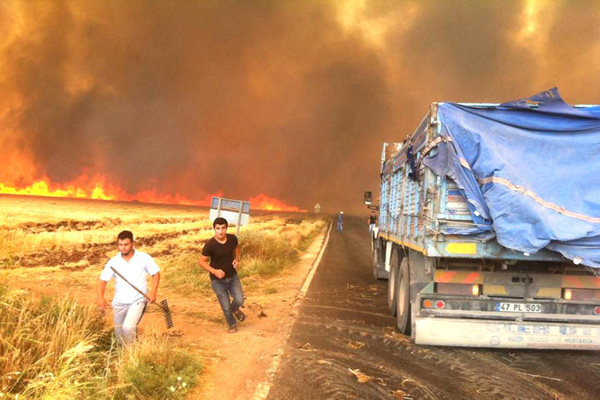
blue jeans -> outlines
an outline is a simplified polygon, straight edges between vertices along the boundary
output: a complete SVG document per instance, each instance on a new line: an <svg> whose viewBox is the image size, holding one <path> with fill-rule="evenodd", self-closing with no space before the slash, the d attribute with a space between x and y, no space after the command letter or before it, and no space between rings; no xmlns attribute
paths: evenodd
<svg viewBox="0 0 600 400"><path fill-rule="evenodd" d="M224 316L230 328L236 326L236 320L233 314L233 312L238 310L242 305L244 301L244 297L241 284L238 275L229 278L217 279L211 280L211 285L221 306ZM231 296L232 301L229 300Z"/></svg>

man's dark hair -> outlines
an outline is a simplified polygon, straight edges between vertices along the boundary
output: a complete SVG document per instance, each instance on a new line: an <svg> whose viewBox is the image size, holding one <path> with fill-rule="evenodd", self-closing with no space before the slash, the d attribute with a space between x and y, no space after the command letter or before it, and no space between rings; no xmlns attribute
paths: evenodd
<svg viewBox="0 0 600 400"><path fill-rule="evenodd" d="M221 217L217 217L213 222L213 228L217 225L224 225L227 227L228 227L228 223L226 219Z"/></svg>
<svg viewBox="0 0 600 400"><path fill-rule="evenodd" d="M133 243L133 234L132 232L128 230L124 230L118 234L118 240L130 239Z"/></svg>

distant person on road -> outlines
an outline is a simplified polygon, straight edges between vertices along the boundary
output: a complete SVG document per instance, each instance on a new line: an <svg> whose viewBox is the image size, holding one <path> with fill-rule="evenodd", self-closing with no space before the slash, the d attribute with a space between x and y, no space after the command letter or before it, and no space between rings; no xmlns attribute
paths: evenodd
<svg viewBox="0 0 600 400"><path fill-rule="evenodd" d="M337 232L342 233L343 231L343 211L340 211L337 218Z"/></svg>
<svg viewBox="0 0 600 400"><path fill-rule="evenodd" d="M144 313L147 303L146 298L115 273L111 268L113 268L132 284L143 292L148 293L146 275L152 276L150 291L147 295L151 304L155 302L160 279L160 272L159 268L151 256L135 249L132 231L125 230L118 234L117 243L119 253L108 261L97 282L97 305L100 312L105 313L106 305L104 296L108 281L115 277L115 292L112 302L115 334L119 343L125 345L135 341L138 325Z"/></svg>
<svg viewBox="0 0 600 400"><path fill-rule="evenodd" d="M228 223L226 219L220 217L215 219L213 223L214 237L207 241L202 251L199 263L202 268L210 273L211 285L216 295L221 307L228 326L228 332L233 333L237 331L236 317L239 321L245 321L245 315L240 308L243 305L244 297L240 280L237 273L239 266L239 251L238 240L236 236L232 234L227 234ZM210 257L210 265L208 260Z"/></svg>
<svg viewBox="0 0 600 400"><path fill-rule="evenodd" d="M369 217L368 218L369 230L369 234L371 235L375 226L377 218L376 217L375 211L372 211Z"/></svg>

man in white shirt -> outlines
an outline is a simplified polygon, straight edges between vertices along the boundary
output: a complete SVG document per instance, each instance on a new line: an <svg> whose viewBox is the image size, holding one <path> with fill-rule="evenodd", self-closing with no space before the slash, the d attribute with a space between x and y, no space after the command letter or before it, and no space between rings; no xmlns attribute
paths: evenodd
<svg viewBox="0 0 600 400"><path fill-rule="evenodd" d="M97 283L97 301L98 309L104 313L106 308L106 304L104 296L107 283L114 277L115 281L115 293L112 303L116 338L122 344L129 344L136 339L137 326L143 315L146 305L146 298L112 270L111 267L117 271L128 281L144 293L148 293L146 275L152 275L151 289L147 296L149 302L155 303L157 291L160 280L160 273L157 265L150 255L134 249L133 235L131 231L123 231L118 234L117 242L119 253L108 261Z"/></svg>

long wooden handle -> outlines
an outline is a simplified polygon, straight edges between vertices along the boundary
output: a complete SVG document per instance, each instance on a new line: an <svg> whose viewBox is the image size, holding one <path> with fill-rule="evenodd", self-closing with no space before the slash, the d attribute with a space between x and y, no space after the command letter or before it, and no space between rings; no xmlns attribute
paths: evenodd
<svg viewBox="0 0 600 400"><path fill-rule="evenodd" d="M144 296L147 300L150 300L150 298L144 293L130 282L120 273L113 267L110 267L113 271L116 274L133 288L138 292Z"/></svg>

